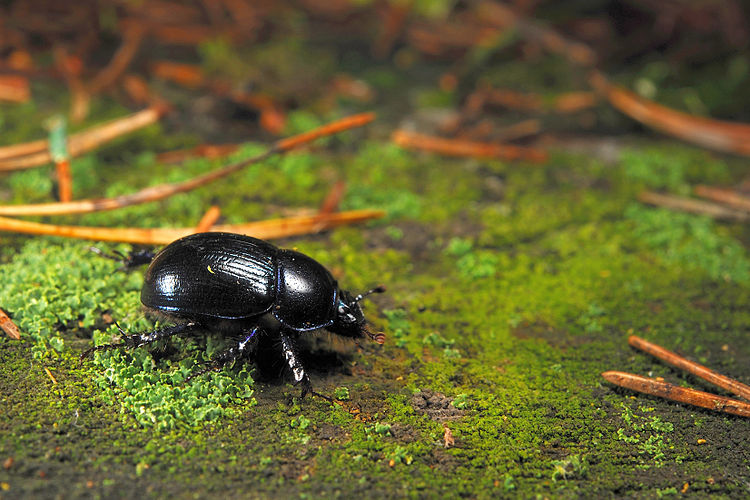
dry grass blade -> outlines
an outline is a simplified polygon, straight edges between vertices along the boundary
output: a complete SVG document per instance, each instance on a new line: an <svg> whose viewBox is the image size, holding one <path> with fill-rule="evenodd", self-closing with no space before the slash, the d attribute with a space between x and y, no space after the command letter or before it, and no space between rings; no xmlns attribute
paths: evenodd
<svg viewBox="0 0 750 500"><path fill-rule="evenodd" d="M511 145L450 139L413 133L397 129L392 136L392 140L398 145L405 148L426 151L452 156L479 158L491 158L509 160L520 160L539 163L547 161L547 153L540 150Z"/></svg>
<svg viewBox="0 0 750 500"><path fill-rule="evenodd" d="M52 225L0 217L0 231L56 236L101 241L111 241L150 245L158 245L167 244L181 237L195 233L195 228L116 228ZM378 210L357 210L330 214L284 218L243 224L213 226L211 230L250 235L262 239L272 239L314 233L342 225L356 223L383 217L385 212Z"/></svg>
<svg viewBox="0 0 750 500"><path fill-rule="evenodd" d="M650 354L673 366L686 371L703 379L715 385L746 399L750 400L750 387L736 380L720 374L704 366L689 360L657 345L636 336L630 336L628 341L631 346Z"/></svg>
<svg viewBox="0 0 750 500"><path fill-rule="evenodd" d="M742 123L733 123L694 116L668 108L641 97L625 89L611 84L602 74L595 72L590 79L592 86L607 98L614 107L626 115L647 126L681 139L713 150L741 155L750 156L750 125Z"/></svg>
<svg viewBox="0 0 750 500"><path fill-rule="evenodd" d="M97 148L105 143L144 127L157 122L163 113L163 109L158 107L151 107L122 118L105 123L75 134L70 135L68 143L68 149L70 157L75 157ZM53 161L48 150L48 141L44 140L1 148L0 149L0 171L7 171L31 168L44 165Z"/></svg>
<svg viewBox="0 0 750 500"><path fill-rule="evenodd" d="M700 407L750 418L750 404L713 394L693 389L680 387L669 383L646 377L618 371L608 371L601 374L608 381L618 386L630 389L638 392Z"/></svg>
<svg viewBox="0 0 750 500"><path fill-rule="evenodd" d="M0 309L0 328L12 339L16 340L20 340L20 332L17 326L11 319L6 312Z"/></svg>
<svg viewBox="0 0 750 500"><path fill-rule="evenodd" d="M706 215L716 219L744 221L750 217L748 213L732 209L722 205L694 199L646 191L639 194L638 199L642 202L678 211L691 213L701 215Z"/></svg>

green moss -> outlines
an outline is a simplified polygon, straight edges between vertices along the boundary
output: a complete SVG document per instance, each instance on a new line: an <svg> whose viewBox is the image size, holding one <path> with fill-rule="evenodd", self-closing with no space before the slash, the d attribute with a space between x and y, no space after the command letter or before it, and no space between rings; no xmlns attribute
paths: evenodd
<svg viewBox="0 0 750 500"><path fill-rule="evenodd" d="M336 139L319 149L268 160L204 188L157 203L61 221L79 224L165 226L194 224L209 204L219 203L226 221L260 219L319 205L333 180L347 179L346 208L383 208L389 220L284 241L324 263L346 289L363 290L383 282L389 292L368 298L364 306L373 328L387 333L386 345L314 342L305 355L317 391L338 398L333 405L316 398L294 399L300 392L283 378L255 381L252 365L237 365L183 384L186 375L226 344L215 336L176 340L149 349L101 352L79 366L77 357L86 348L118 338L112 319L131 332L167 326L144 316L138 301L143 272L116 272L118 264L87 251L88 244L44 238L2 236L0 304L22 328L21 343L0 337L0 435L0 459L12 455L19 468L0 469L0 480L9 484L9 495L44 496L64 482L72 496L111 496L127 487L154 496L213 496L231 491L263 496L562 497L654 496L680 490L686 481L695 495L742 496L747 475L748 421L614 389L600 378L601 371L615 369L696 383L626 345L626 336L634 332L746 381L750 350L745 338L750 319L746 228L644 207L633 200L641 187L685 192L687 186L713 178L735 183L744 174L734 163L679 146L628 152L615 166L560 152L543 168L500 162L464 161L411 153L373 139L348 143ZM75 161L74 170L87 180L75 186L81 196L126 193L149 185L186 179L264 150L250 143L231 160L193 160L179 167L155 164L153 154L134 153L130 170L112 155L96 154ZM49 200L50 181L39 170L9 175L8 201ZM310 112L289 118L294 127L304 129L320 115ZM127 245L100 245L105 251L128 251ZM487 186L489 177L504 185L500 191ZM456 443L446 445L446 427Z"/></svg>

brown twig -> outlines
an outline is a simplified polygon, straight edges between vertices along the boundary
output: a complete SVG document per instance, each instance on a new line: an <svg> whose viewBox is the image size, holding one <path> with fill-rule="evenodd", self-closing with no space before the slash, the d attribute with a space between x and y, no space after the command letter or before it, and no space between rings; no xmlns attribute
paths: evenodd
<svg viewBox="0 0 750 500"><path fill-rule="evenodd" d="M55 162L56 171L58 186L58 193L61 204L71 202L72 198L72 187L73 183L69 160L65 159L60 160Z"/></svg>
<svg viewBox="0 0 750 500"><path fill-rule="evenodd" d="M11 319L4 310L0 309L0 328L12 339L16 340L20 340L20 332L17 326Z"/></svg>
<svg viewBox="0 0 750 500"><path fill-rule="evenodd" d="M108 64L99 72L87 86L87 89L90 94L96 94L113 85L125 71L135 56L141 44L145 33L143 27L133 24L123 31L123 41Z"/></svg>
<svg viewBox="0 0 750 500"><path fill-rule="evenodd" d="M629 337L628 341L630 345L636 348L654 356L672 366L684 370L705 380L732 393L744 398L750 400L750 387L736 380L720 374L704 366L689 360L657 345L633 335Z"/></svg>
<svg viewBox="0 0 750 500"><path fill-rule="evenodd" d="M120 208L141 203L160 200L181 192L186 192L227 176L248 166L263 160L275 154L286 152L320 138L334 134L370 123L376 116L372 113L364 113L341 119L308 132L280 140L265 152L248 159L196 177L179 183L163 184L149 187L137 192L113 198L79 200L66 203L55 203L24 205L14 205L0 206L0 215L22 216L39 215L53 215L86 213Z"/></svg>
<svg viewBox="0 0 750 500"><path fill-rule="evenodd" d="M318 213L322 215L334 213L338 211L340 203L346 191L346 183L343 181L337 181L331 188L329 192L324 199L323 203L321 205Z"/></svg>
<svg viewBox="0 0 750 500"><path fill-rule="evenodd" d="M58 383L56 379L52 374L50 370L46 367L43 367L45 372L47 375L51 380L53 384L57 384Z"/></svg>
<svg viewBox="0 0 750 500"><path fill-rule="evenodd" d="M743 123L735 123L699 117L671 109L641 97L627 90L612 84L600 73L594 72L590 78L591 85L598 91L605 96L614 107L631 118L647 126L692 143L714 150L742 155L750 157L750 125Z"/></svg>
<svg viewBox="0 0 750 500"><path fill-rule="evenodd" d="M750 404L713 394L693 389L680 387L669 383L646 377L618 371L606 371L601 374L606 380L618 386L630 389L638 392L700 407L750 418Z"/></svg>
<svg viewBox="0 0 750 500"><path fill-rule="evenodd" d="M402 130L396 130L392 136L392 140L401 147L426 151L452 156L480 158L494 158L508 160L520 160L541 163L547 160L547 153L540 150L512 145L470 141L450 139L413 133Z"/></svg>
<svg viewBox="0 0 750 500"><path fill-rule="evenodd" d="M238 150L241 145L235 144L203 144L192 148L166 152L155 155L158 162L167 164L176 163L180 163L189 158L198 157L211 159L226 156Z"/></svg>
<svg viewBox="0 0 750 500"><path fill-rule="evenodd" d="M523 39L532 41L539 44L550 52L562 54L570 61L578 65L591 66L596 64L598 58L595 52L585 44L564 37L552 29L530 20L523 18L508 7L498 2L482 2L479 6L479 12L483 19L501 28L514 28Z"/></svg>
<svg viewBox="0 0 750 500"><path fill-rule="evenodd" d="M163 109L156 107L151 107L122 118L92 127L84 131L69 136L68 145L68 151L71 158L95 149L105 143L144 127L157 122L163 113ZM32 168L50 163L52 159L48 149L48 141L44 140L1 148L0 149L0 171L5 171Z"/></svg>
<svg viewBox="0 0 750 500"><path fill-rule="evenodd" d="M0 101L7 101L20 103L29 101L31 97L30 86L28 78L20 75L0 75Z"/></svg>
<svg viewBox="0 0 750 500"><path fill-rule="evenodd" d="M277 141L275 148L279 151L284 152L323 137L336 134L354 128L360 127L370 123L375 119L375 114L371 112L366 112L344 118L310 131Z"/></svg>
<svg viewBox="0 0 750 500"><path fill-rule="evenodd" d="M206 212L201 219L196 227L195 232L205 232L209 231L216 222L220 216L221 212L219 207L213 204Z"/></svg>
<svg viewBox="0 0 750 500"><path fill-rule="evenodd" d="M195 227L181 228L116 228L52 225L0 217L0 231L56 236L101 241L113 241L137 244L152 245L167 244L181 237L195 233ZM212 231L220 231L251 235L261 239L272 239L314 233L342 225L366 221L384 216L385 212L378 210L356 210L325 215L293 217L242 224L213 226Z"/></svg>
<svg viewBox="0 0 750 500"><path fill-rule="evenodd" d="M746 221L750 216L748 213L731 209L721 205L704 201L688 198L645 191L638 194L638 199L642 202L679 211L702 215L706 215L716 219Z"/></svg>
<svg viewBox="0 0 750 500"><path fill-rule="evenodd" d="M696 195L721 203L728 205L740 210L750 211L750 197L744 195L738 192L733 190L701 185L697 185L694 189Z"/></svg>

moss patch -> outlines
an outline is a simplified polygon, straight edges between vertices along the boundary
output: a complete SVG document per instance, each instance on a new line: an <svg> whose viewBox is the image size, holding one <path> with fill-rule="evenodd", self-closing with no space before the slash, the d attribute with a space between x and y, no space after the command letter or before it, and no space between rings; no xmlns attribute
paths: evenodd
<svg viewBox="0 0 750 500"><path fill-rule="evenodd" d="M137 490L151 496L391 496L656 497L687 489L697 495L744 496L750 476L750 421L615 390L601 380L600 371L618 369L703 387L701 383L626 347L627 334L639 334L746 382L750 381L748 257L741 241L748 241L746 228L647 208L633 200L645 184L680 192L687 183L710 182L718 171L727 181L740 178L735 164L716 157L705 171L695 167L705 155L683 147L650 157L658 148L626 153L615 166L558 151L547 166L452 160L407 152L372 137L355 143L331 141L325 151L296 152L264 163L195 193L114 213L63 219L75 223L120 225L136 219L143 225L194 224L209 203L219 203L227 221L247 220L318 205L332 180L347 179L346 208L377 207L389 212L385 221L282 242L321 260L347 289L360 290L383 282L389 293L367 299L366 315L389 336L385 347L312 340L305 356L316 389L339 400L332 406L318 399L295 400L298 391L282 377L263 377L250 366L236 366L183 385L184 376L221 346L221 339L210 337L174 341L148 350L102 353L79 366L78 356L86 347L116 338L115 319L129 332L160 327L139 309L140 272L116 272L117 264L88 251L86 243L2 235L0 306L11 314L25 334L21 343L0 338L0 435L0 460L13 459L0 473L6 496L46 496L65 486L72 496L133 496ZM104 183L109 194L191 176L222 163L195 160L176 170L145 154L125 172L112 159L91 155L76 168L93 173L95 182L81 184L80 196L93 196ZM44 175L29 172L10 175L9 201L30 184L48 191ZM668 157L670 169L641 168L644 162L659 163ZM258 145L248 145L237 157L258 151ZM102 245L103 250L128 250L127 246ZM446 427L455 441L446 445Z"/></svg>

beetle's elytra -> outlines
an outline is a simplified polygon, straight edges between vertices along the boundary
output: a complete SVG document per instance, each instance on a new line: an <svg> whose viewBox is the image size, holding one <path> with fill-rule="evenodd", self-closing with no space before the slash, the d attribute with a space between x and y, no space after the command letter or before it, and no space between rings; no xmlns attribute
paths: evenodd
<svg viewBox="0 0 750 500"><path fill-rule="evenodd" d="M175 320L177 324L163 329L131 335L123 331L121 343L96 346L83 353L84 357L97 350L140 347L164 338L208 330L218 331L237 340L237 344L213 358L207 368L190 376L195 376L241 358L250 358L261 334L278 336L283 354L297 384L302 384L302 396L311 391L310 381L299 359L297 343L300 333L323 328L341 336L355 339L368 337L382 344L385 336L369 332L359 301L371 293L385 291L381 286L356 296L340 288L328 270L315 260L299 252L282 249L262 240L230 233L209 232L191 235L171 243L154 256L146 272L140 300L147 309L159 312ZM142 253L138 255L138 263L145 263L149 260Z"/></svg>

